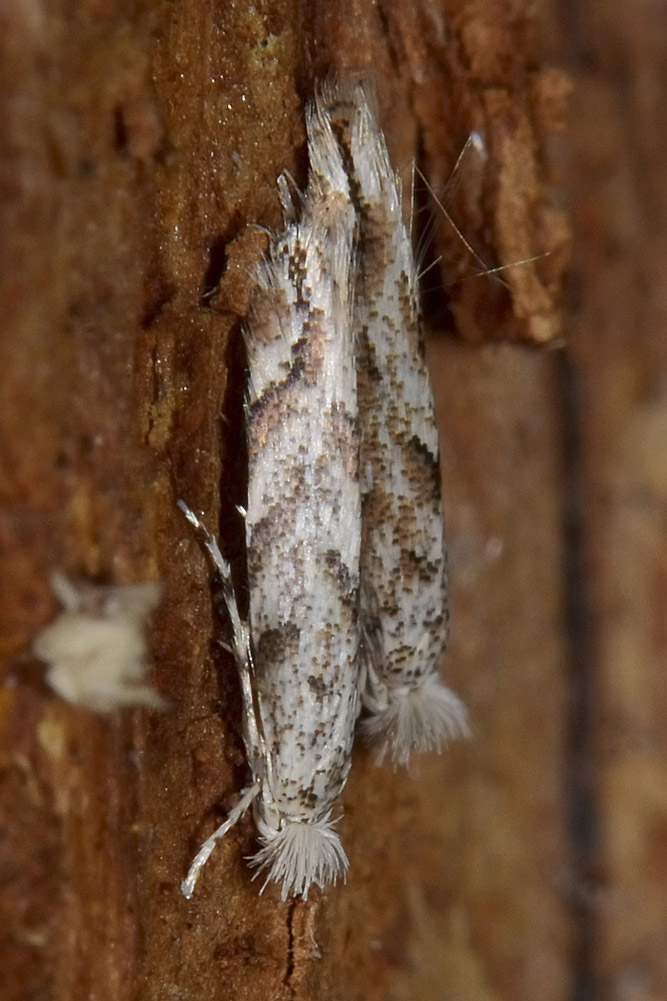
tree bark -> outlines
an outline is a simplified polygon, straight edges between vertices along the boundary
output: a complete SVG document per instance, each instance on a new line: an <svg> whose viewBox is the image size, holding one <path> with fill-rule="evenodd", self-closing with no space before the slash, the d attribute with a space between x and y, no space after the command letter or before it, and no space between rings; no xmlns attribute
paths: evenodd
<svg viewBox="0 0 667 1001"><path fill-rule="evenodd" d="M592 954L582 958L583 910L568 894L584 863L570 829L573 761L589 761L586 741L568 738L576 708L591 698L574 674L568 599L570 454L565 447L572 419L564 393L563 364L555 353L516 346L554 344L560 336L561 285L568 237L555 168L567 79L541 61L540 24L528 2L421 0L413 4L382 2L224 4L84 0L79 4L6 6L0 36L0 151L2 462L0 625L6 682L0 693L0 773L3 999L346 999L564 999ZM394 165L407 169L415 157L435 194L442 191L472 128L484 138L488 158L465 157L445 207L483 262L466 257L446 218L437 212L434 241L449 295L427 297L432 370L442 436L442 466L451 551L453 639L445 674L470 707L475 733L470 744L420 759L408 774L376 769L359 743L339 825L351 862L348 885L283 905L274 886L260 896L244 860L254 847L252 823L244 820L216 849L190 902L178 889L194 852L238 794L246 778L234 665L212 642L220 634L203 558L175 505L182 497L219 527L231 555L242 552L242 530L233 508L243 495L241 327L267 228L281 225L275 177L287 169L301 186L306 176L303 106L322 76L371 73ZM56 698L28 653L34 636L59 611L48 580L54 570L120 584L161 579L165 596L153 623L154 683L172 706L165 714L138 711L97 717ZM610 304L604 343L594 350L577 314L575 362L597 388L600 422L609 417L610 343L619 368L630 349L629 333L615 338ZM585 586L602 587L605 559L623 560L627 524L609 515L576 540L599 555ZM624 497L631 498L633 477L658 477L659 457L626 439ZM583 789L586 811L600 794L612 832L615 771L606 770L601 787ZM576 514L599 486L590 452L579 475ZM580 669L610 692L612 678L585 658ZM648 600L643 564L636 563L632 600ZM652 362L662 355L648 316L644 328ZM500 282L470 273L511 264ZM600 969L615 962L610 929ZM594 212L595 194L587 191L578 212ZM594 147L579 129L577 157ZM582 256L579 271L589 282L592 258ZM640 388L628 383L625 401L630 409ZM656 788L664 758L655 752Z"/></svg>
<svg viewBox="0 0 667 1001"><path fill-rule="evenodd" d="M631 3L616 9L596 0L580 11L565 8L560 28L564 53L576 77L578 98L572 112L572 198L576 238L571 287L570 420L575 432L574 463L584 604L575 635L584 651L585 681L577 683L585 706L579 720L580 785L589 805L588 817L575 828L580 857L578 899L582 960L591 994L603 998L655 999L667 996L667 869L664 864L667 827L667 757L665 739L665 695L667 546L664 515L667 492L666 304L667 140L664 127L667 45L662 4Z"/></svg>

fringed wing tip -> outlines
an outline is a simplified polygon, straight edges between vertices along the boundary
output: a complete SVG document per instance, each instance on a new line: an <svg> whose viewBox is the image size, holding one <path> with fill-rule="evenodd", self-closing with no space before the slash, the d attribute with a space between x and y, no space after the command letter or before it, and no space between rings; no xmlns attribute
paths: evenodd
<svg viewBox="0 0 667 1001"><path fill-rule="evenodd" d="M250 865L258 869L256 876L263 872L267 873L262 892L270 880L282 884L281 898L284 902L289 895L300 896L306 901L310 886L315 885L322 889L330 884L335 884L339 876L345 880L349 863L339 837L334 828L335 822L329 816L314 822L296 821L289 822L280 830L274 830L265 824L259 822L261 850L250 860Z"/></svg>
<svg viewBox="0 0 667 1001"><path fill-rule="evenodd" d="M430 677L418 688L396 690L390 693L390 701L386 708L376 713L361 723L362 734L376 747L376 764L382 764L388 757L395 767L406 767L413 752L438 751L451 740L467 738L471 735L467 710L462 700L436 677Z"/></svg>

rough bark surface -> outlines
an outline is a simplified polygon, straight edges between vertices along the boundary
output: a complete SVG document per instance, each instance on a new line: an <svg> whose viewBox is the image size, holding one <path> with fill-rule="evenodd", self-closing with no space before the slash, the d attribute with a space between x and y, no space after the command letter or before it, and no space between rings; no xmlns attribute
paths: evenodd
<svg viewBox="0 0 667 1001"><path fill-rule="evenodd" d="M652 1001L667 996L667 764L665 663L667 658L667 537L665 529L667 490L667 136L663 123L667 95L667 36L664 5L654 2L631 2L620 7L595 0L584 7L565 5L558 25L563 49L575 78L577 98L573 105L571 190L575 233L571 296L569 393L570 463L576 488L582 607L573 622L577 649L587 667L577 722L579 798L589 806L574 826L580 861L575 900L580 931L582 981L592 997Z"/></svg>
<svg viewBox="0 0 667 1001"><path fill-rule="evenodd" d="M0 689L0 960L2 1001L219 999L555 1001L585 995L598 976L612 998L664 997L665 984L665 752L661 730L665 544L661 518L665 493L662 313L664 170L654 80L636 70L665 60L643 6L627 39L597 2L571 33L562 7L545 23L557 54L567 51L584 100L576 104L574 174L578 293L569 358L516 345L554 343L560 335L560 290L568 240L556 173L567 78L542 60L540 19L548 14L523 0L455 0L227 3L87 0L6 5L0 16L0 399L0 636L5 684ZM243 497L241 325L265 232L281 222L275 177L288 168L300 185L306 174L302 105L322 75L372 71L393 161L408 171L414 156L436 194L443 190L471 129L484 136L488 157L465 156L446 207L486 266L512 265L501 281L464 277L481 269L440 214L433 243L451 287L431 342L451 551L453 642L445 673L470 706L475 739L438 757L423 757L407 775L374 768L363 747L357 746L340 828L351 862L349 885L285 905L274 888L259 897L243 859L253 848L253 825L244 821L217 847L189 903L178 889L193 853L243 786L245 772L234 665L212 642L219 632L204 559L174 503L181 496L219 527L232 559L241 552L242 534L233 506ZM48 580L54 569L116 583L162 579L165 597L153 621L154 684L170 703L170 712L95 716L66 704L45 687L29 651L33 637L58 611ZM591 864L599 858L608 893L590 894ZM600 841L587 840L580 818L598 817ZM614 90L604 51L624 69ZM443 303L429 297L431 327ZM594 36L597 63L584 71Z"/></svg>

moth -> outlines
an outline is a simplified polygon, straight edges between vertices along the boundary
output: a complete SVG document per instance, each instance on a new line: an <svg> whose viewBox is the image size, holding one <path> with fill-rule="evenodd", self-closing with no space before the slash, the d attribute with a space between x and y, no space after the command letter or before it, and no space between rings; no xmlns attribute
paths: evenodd
<svg viewBox="0 0 667 1001"><path fill-rule="evenodd" d="M355 215L340 151L321 101L316 101L306 110L310 167L308 189L295 209L285 178L278 182L287 221L259 268L246 333L248 380L245 419L249 455L247 507L245 513L249 610L247 620L241 617L228 566L217 543L182 501L180 507L200 533L221 578L232 627L232 649L240 675L244 714L244 739L252 780L229 819L203 844L181 889L190 897L200 871L216 843L251 804L260 848L249 863L281 886L283 901L290 894L307 898L311 885L323 887L345 874L349 863L337 832L333 812L347 778L358 708L359 574L361 527L356 361L351 319L351 275L353 266Z"/></svg>
<svg viewBox="0 0 667 1001"><path fill-rule="evenodd" d="M360 623L362 630L361 685L363 704L369 714L360 727L375 745L378 763L388 757L395 765L406 766L413 752L439 749L444 742L470 733L464 703L439 679L438 668L449 637L449 607L446 548L433 394L427 368L418 297L418 278L410 236L405 224L400 182L391 165L383 132L378 124L367 84L351 81L326 90L322 98L345 163L357 220L357 251L353 319L357 360L358 407L361 435L362 530Z"/></svg>

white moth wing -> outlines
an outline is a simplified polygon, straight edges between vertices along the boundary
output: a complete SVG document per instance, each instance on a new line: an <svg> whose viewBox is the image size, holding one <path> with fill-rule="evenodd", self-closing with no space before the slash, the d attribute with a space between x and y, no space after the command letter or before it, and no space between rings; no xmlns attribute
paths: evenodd
<svg viewBox="0 0 667 1001"><path fill-rule="evenodd" d="M249 376L246 411L249 464L246 521L249 621L241 617L227 561L201 521L181 500L178 505L200 534L222 581L232 627L232 645L242 685L245 718L244 737L253 779L224 823L202 845L181 888L190 897L201 870L216 844L252 803L261 848L250 862L270 880L281 883L283 900L291 893L306 898L311 885L326 886L346 871L348 862L331 816L350 769L350 756L359 704L359 567L361 536L361 508L355 343L351 323L351 280L356 219L339 147L319 106L310 105L307 112L310 166L308 190L296 209L285 177L278 184L288 222L259 268L246 331Z"/></svg>
<svg viewBox="0 0 667 1001"><path fill-rule="evenodd" d="M350 284L355 218L338 149L328 126L312 108L308 120L311 173L300 222L289 225L261 267L247 334L250 381L246 408L249 458L248 502L246 515L250 617L256 685L266 773L255 808L265 847L256 860L287 888L305 895L309 880L321 885L347 863L329 818L347 777L358 706L358 604L361 527L355 350L351 327ZM291 846L280 854L281 833L290 825ZM315 849L311 835L316 828L321 836Z"/></svg>
<svg viewBox="0 0 667 1001"><path fill-rule="evenodd" d="M360 262L356 277L354 319L357 340L358 404L362 433L361 456L362 489L361 610L365 663L364 703L372 714L363 727L377 741L379 761L389 755L395 764L406 765L412 751L438 748L445 739L467 733L466 711L459 699L437 679L438 665L447 643L449 616L446 554L434 405L421 332L416 271L410 238L404 223L400 183L391 166L385 141L362 83L331 87L320 97L329 114L351 178L351 190L358 217L358 250Z"/></svg>

